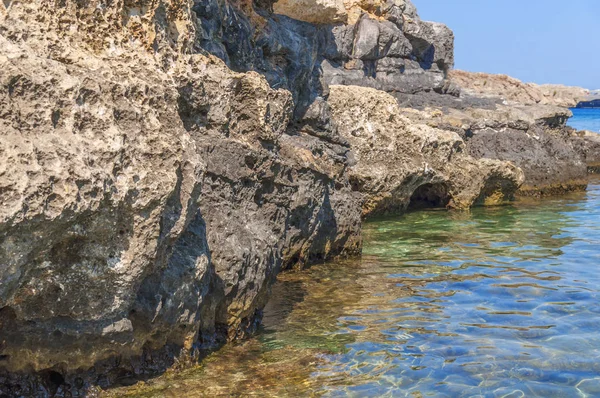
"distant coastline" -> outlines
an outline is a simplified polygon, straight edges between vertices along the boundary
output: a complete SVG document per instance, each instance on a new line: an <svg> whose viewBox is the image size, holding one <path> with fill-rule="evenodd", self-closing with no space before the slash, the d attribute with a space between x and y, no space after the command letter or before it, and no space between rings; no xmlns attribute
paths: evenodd
<svg viewBox="0 0 600 398"><path fill-rule="evenodd" d="M578 103L576 107L576 108L581 109L587 109L600 108L600 99L594 99L596 100L587 101L583 101Z"/></svg>

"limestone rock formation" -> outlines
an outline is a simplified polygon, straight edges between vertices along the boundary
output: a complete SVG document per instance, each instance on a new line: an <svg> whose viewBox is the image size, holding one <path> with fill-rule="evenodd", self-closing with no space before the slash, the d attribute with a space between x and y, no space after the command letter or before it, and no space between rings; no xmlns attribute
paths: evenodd
<svg viewBox="0 0 600 398"><path fill-rule="evenodd" d="M332 24L348 22L348 14L343 0L302 0L298 1L292 0L280 0L273 5L274 13L288 16L294 19L315 24Z"/></svg>
<svg viewBox="0 0 600 398"><path fill-rule="evenodd" d="M234 73L221 60L191 52L194 18L186 3L155 4L151 9L116 3L85 4L70 2L11 3L9 14L2 6L0 72L0 324L1 358L0 389L4 395L83 395L91 383L107 387L123 377L166 369L179 354L245 335L255 328L277 272L286 267L340 255L360 253L360 194L351 190L347 176L349 145L316 125L290 124L294 106L290 91L271 88L262 76L254 72Z"/></svg>
<svg viewBox="0 0 600 398"><path fill-rule="evenodd" d="M547 84L537 85L533 83L528 83L528 85L533 87L541 92L543 96L542 104L556 105L556 106L572 108L576 106L579 102L594 97L591 91L583 88L556 84Z"/></svg>
<svg viewBox="0 0 600 398"><path fill-rule="evenodd" d="M453 83L461 88L462 96L465 100L476 104L470 109L460 107L470 114L466 119L476 119L471 124L469 134L474 134L469 146L474 156L484 156L511 160L522 167L528 177L520 193L531 194L551 194L583 189L587 186L586 169L595 170L600 159L596 153L597 141L595 136L583 133L576 133L565 126L565 121L573 115L566 107L574 107L582 101L594 98L593 93L586 89L556 85L544 85L526 84L508 76L458 71L452 71L449 76ZM487 110L475 110L481 107L481 102L471 100L478 96L482 96L488 101ZM484 133L478 135L474 132Z"/></svg>
<svg viewBox="0 0 600 398"><path fill-rule="evenodd" d="M444 102L444 107L428 107L421 111L405 109L403 113L415 123L424 123L439 128L451 129L456 132L465 140L465 151L475 158L504 160L513 162L525 172L525 182L517 193L521 195L549 195L585 189L587 185L587 166L580 149L572 142L570 129L565 126L565 122L573 114L568 109L549 105L505 105L492 102L471 102L471 106L463 107L461 98Z"/></svg>
<svg viewBox="0 0 600 398"><path fill-rule="evenodd" d="M581 101L585 100L591 96L590 91L584 88L550 84L540 85L532 83L524 83L517 79L509 76L484 73L475 73L456 70L452 70L449 75L450 79L466 93L468 94L487 97L497 97L510 103L514 103L528 105L538 104L545 105L553 105L567 108L574 107Z"/></svg>
<svg viewBox="0 0 600 398"><path fill-rule="evenodd" d="M548 108L502 108L498 99L459 97L459 90L445 79L453 63L453 33L444 25L420 20L409 0L303 0L304 8L291 1L164 0L160 2L92 0L45 0L0 2L0 332L0 396L84 396L92 386L104 386L160 372L180 359L251 334L258 324L273 281L280 270L361 252L361 216L402 211L412 205L467 207L476 204L495 204L509 199L522 182L535 184L538 167L575 173L584 150L556 146L567 114ZM417 101L422 111L403 108L403 101ZM489 139L498 139L499 147L488 147ZM506 139L514 129L519 139Z"/></svg>
<svg viewBox="0 0 600 398"><path fill-rule="evenodd" d="M576 149L585 161L589 172L593 174L600 174L600 136L597 132L583 131L577 131L575 132L571 132L571 141Z"/></svg>
<svg viewBox="0 0 600 398"><path fill-rule="evenodd" d="M286 0L279 0L273 3L273 10L275 14L283 15L297 20L315 24L330 25L340 23L355 24L361 16L366 13L375 18L380 18L388 15L392 18L399 18L403 15L412 19L418 19L416 9L412 3L408 0L302 0L298 1Z"/></svg>
<svg viewBox="0 0 600 398"><path fill-rule="evenodd" d="M317 97L326 97L329 84L368 86L382 90L412 93L442 89L446 74L453 65L453 32L444 25L420 20L413 5L407 0L382 1L376 0L347 0L343 5L336 1L307 0L300 2L286 0L257 2L260 6L249 13L234 3L222 0L202 0L195 2L193 9L198 21L198 39L195 45L202 51L208 52L224 60L231 69L242 72L253 70L263 74L272 87L286 89L292 92L296 107L296 116L300 117ZM284 15L269 13L271 7ZM313 25L304 21L320 22ZM347 24L339 23L347 19Z"/></svg>
<svg viewBox="0 0 600 398"><path fill-rule="evenodd" d="M413 123L403 115L394 97L383 92L367 88L348 86L332 86L329 101L332 107L333 117L339 127L340 134L348 140L356 153L356 164L350 168L350 178L354 188L367 195L363 211L364 215L377 215L404 210L410 207L431 206L467 208L477 204L497 204L510 200L524 181L523 172L511 163L486 159L477 160L467 154L463 140L455 132L431 127L424 124Z"/></svg>

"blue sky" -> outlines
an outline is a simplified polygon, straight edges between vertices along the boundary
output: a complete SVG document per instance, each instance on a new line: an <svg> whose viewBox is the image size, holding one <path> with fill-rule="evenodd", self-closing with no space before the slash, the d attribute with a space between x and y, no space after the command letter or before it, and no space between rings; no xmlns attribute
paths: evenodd
<svg viewBox="0 0 600 398"><path fill-rule="evenodd" d="M455 33L455 68L471 71L508 74L527 82L546 83L559 83L595 89L600 88L600 0L413 0L422 19L446 23Z"/></svg>

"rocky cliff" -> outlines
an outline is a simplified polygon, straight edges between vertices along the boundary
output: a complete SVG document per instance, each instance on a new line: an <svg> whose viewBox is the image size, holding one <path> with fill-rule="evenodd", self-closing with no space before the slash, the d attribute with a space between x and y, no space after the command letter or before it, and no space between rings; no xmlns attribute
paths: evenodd
<svg viewBox="0 0 600 398"><path fill-rule="evenodd" d="M456 70L450 72L450 78L456 85L460 86L465 94L496 98L500 98L510 103L530 105L538 104L545 105L551 105L570 108L574 107L581 101L588 99L591 95L591 91L583 88L549 84L539 85L532 83L524 83L519 80L509 76L484 73L475 73Z"/></svg>
<svg viewBox="0 0 600 398"><path fill-rule="evenodd" d="M479 131L484 133L475 135L469 146L473 156L487 156L513 161L523 169L529 178L519 192L532 195L585 189L586 183L587 171L597 172L600 164L600 139L597 133L577 132L573 129L565 126L565 121L573 115L566 107L580 107L580 104L592 104L597 96L596 92L580 88L555 85L545 85L525 84L516 79L503 75L496 75L458 71L450 71L449 76L453 86L460 87L462 97L473 104L469 112L478 107L485 107L500 110L506 115L497 120L500 113L486 111L485 118L493 120L492 124L485 122L487 129L476 128L469 130L468 134ZM507 126L503 121L513 121ZM484 101L472 101L482 97ZM529 115L523 119L524 112ZM518 134L519 130L527 134ZM480 112L477 117L483 116Z"/></svg>
<svg viewBox="0 0 600 398"><path fill-rule="evenodd" d="M108 386L129 375L157 372L172 364L175 357L253 332L272 283L279 269L335 256L360 253L361 195L351 189L347 176L349 144L307 124L291 123L295 102L290 91L272 88L260 73L235 73L217 58L193 49L199 34L191 3L49 2L16 2L1 7L0 104L2 124L0 146L0 322L2 379L0 388L6 395L83 395L90 385Z"/></svg>
<svg viewBox="0 0 600 398"><path fill-rule="evenodd" d="M442 126L429 125L421 121L412 121L404 115L393 95L369 88L341 86L332 86L329 101L332 107L333 119L338 125L340 134L349 141L354 150L355 164L349 170L350 182L356 190L365 194L364 216L398 212L410 208L432 207L467 208L479 204L499 204L509 201L524 181L523 171L510 162L487 159L475 159L467 153L465 142L457 133Z"/></svg>
<svg viewBox="0 0 600 398"><path fill-rule="evenodd" d="M104 387L154 374L225 342L246 336L256 328L278 271L340 256L360 254L362 217L427 206L465 208L475 204L497 204L510 199L537 164L523 172L510 158L475 143L474 133L489 127L497 134L507 126L532 139L515 149L520 164L539 139L530 137L535 124L543 134L565 122L557 113L506 114L484 99L476 110L466 107L446 78L453 63L453 34L442 24L421 21L410 1L264 0L249 1L201 0L128 1L16 0L0 4L0 286L0 392L7 396L83 396L96 386ZM434 109L432 105L459 101L463 116ZM571 164L541 158L536 161L567 171ZM424 113L407 108L406 101L429 102ZM540 156L546 156L555 147L541 143ZM494 125L476 112L493 112Z"/></svg>
<svg viewBox="0 0 600 398"><path fill-rule="evenodd" d="M271 1L255 2L254 6L233 3L220 0L202 0L193 5L199 37L194 46L201 52L206 51L224 60L230 68L236 71L254 70L262 74L272 87L286 89L292 92L296 107L296 116L301 116L316 98L327 95L329 84L357 85L371 87L386 91L417 92L442 88L446 74L453 65L453 32L444 25L420 20L412 3L403 0L333 1L328 0L280 1L275 4Z"/></svg>

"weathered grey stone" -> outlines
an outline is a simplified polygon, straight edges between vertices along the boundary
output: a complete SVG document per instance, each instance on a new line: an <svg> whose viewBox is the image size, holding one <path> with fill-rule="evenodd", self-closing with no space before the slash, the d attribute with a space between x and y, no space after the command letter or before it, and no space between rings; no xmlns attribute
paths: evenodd
<svg viewBox="0 0 600 398"><path fill-rule="evenodd" d="M375 60L380 58L379 45L379 37L380 33L379 28L379 23L365 16L359 22L357 26L357 34L354 42L353 57L364 60Z"/></svg>
<svg viewBox="0 0 600 398"><path fill-rule="evenodd" d="M349 19L349 25L321 24L317 26L290 18L296 13L286 12L287 16L270 14L268 9L259 10L261 14L253 16L222 0L203 0L196 2L194 9L199 19L199 47L221 58L235 71L255 70L264 75L272 87L289 89L292 93L297 107L296 117L300 117L317 96L327 96L327 84L345 84L362 85L388 91L412 93L442 88L447 70L453 65L453 36L451 31L440 24L419 21L417 13L413 12L409 2L399 1L380 2L376 1L346 2L345 7L350 14L359 9L358 17ZM316 7L296 7L298 12L317 14L321 3L308 1ZM291 2L275 3L275 8L292 6Z"/></svg>
<svg viewBox="0 0 600 398"><path fill-rule="evenodd" d="M525 130L511 129L497 130L488 128L474 131L472 137L466 142L469 153L476 157L507 160L512 161L524 170L526 180L519 192L524 195L539 195L558 194L576 190L583 190L587 185L587 168L584 161L570 143L567 134L559 130L549 131L539 127L532 126Z"/></svg>
<svg viewBox="0 0 600 398"><path fill-rule="evenodd" d="M418 19L413 19L404 24L404 33L412 45L413 49L413 53L423 68L427 70L436 65L439 70L444 72L444 76L454 66L454 33L446 26L439 23L422 21Z"/></svg>

